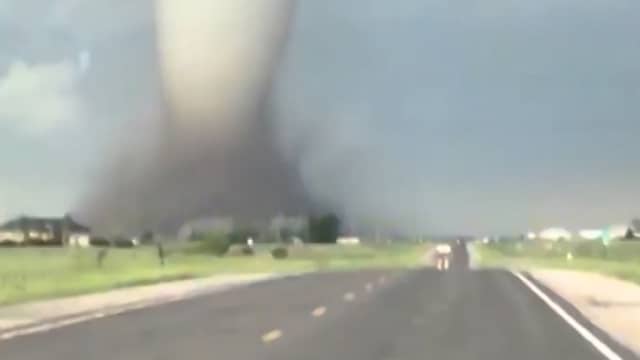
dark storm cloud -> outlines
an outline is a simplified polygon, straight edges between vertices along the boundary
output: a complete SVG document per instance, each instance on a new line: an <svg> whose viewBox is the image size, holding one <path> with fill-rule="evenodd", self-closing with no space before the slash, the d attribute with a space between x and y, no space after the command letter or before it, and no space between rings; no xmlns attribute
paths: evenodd
<svg viewBox="0 0 640 360"><path fill-rule="evenodd" d="M634 154L640 127L640 44L634 35L640 32L640 4L632 1L541 1L520 3L511 1L407 1L396 2L380 1L305 1L300 7L285 74L279 86L281 96L279 121L284 145L301 168L305 184L315 198L360 221L384 219L393 227L403 229L419 228L439 232L474 231L518 231L557 224L573 227L596 226L629 218L638 210L625 199L638 197L639 173Z"/></svg>

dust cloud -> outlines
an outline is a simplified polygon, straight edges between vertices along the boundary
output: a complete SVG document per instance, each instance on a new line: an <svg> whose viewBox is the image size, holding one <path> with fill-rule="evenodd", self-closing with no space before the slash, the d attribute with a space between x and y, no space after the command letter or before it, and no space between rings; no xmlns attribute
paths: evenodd
<svg viewBox="0 0 640 360"><path fill-rule="evenodd" d="M156 0L158 70L162 80L163 104L127 130L114 166L108 168L106 177L86 200L82 212L96 228L112 232L138 231L144 228L174 230L192 219L211 217L233 217L235 223L262 221L278 215L306 215L310 212L335 212L342 218L345 232L372 233L382 230L402 233L422 231L426 225L422 218L424 202L416 193L415 183L407 183L406 172L397 171L397 161L386 156L383 146L369 129L371 114L346 111L338 115L324 111L321 98L308 96L315 83L311 81L300 82L292 58L297 59L289 44L294 37L296 2L292 0L226 0L210 1L188 0ZM324 46L312 37L308 46ZM320 78L325 71L319 66L315 71Z"/></svg>

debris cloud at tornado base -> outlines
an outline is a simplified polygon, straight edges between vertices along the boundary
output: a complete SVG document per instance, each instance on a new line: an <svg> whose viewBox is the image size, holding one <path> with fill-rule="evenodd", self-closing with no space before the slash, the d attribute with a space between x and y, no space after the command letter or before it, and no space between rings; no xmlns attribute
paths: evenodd
<svg viewBox="0 0 640 360"><path fill-rule="evenodd" d="M287 166L274 143L270 91L286 41L295 6L293 0L273 0L261 2L250 0L224 0L210 1L188 0L156 0L156 20L158 67L162 85L163 100L153 114L125 129L112 165L79 208L78 213L100 231L111 232L138 231L145 228L172 231L188 220L204 216L231 216L242 221L253 221L267 218L279 213L299 213L304 211L306 202L296 171Z"/></svg>

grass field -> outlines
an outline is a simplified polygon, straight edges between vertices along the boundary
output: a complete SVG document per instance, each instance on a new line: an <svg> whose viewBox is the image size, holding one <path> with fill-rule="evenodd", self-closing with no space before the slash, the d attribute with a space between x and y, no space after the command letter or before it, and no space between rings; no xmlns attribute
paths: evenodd
<svg viewBox="0 0 640 360"><path fill-rule="evenodd" d="M542 243L527 244L514 242L505 244L475 245L476 254L480 265L494 267L504 267L525 269L536 268L547 268L564 269L597 272L635 282L640 284L640 243L631 242L627 243L622 242L614 243L607 247L597 242L579 242L554 244ZM567 260L567 253L572 253L572 260Z"/></svg>
<svg viewBox="0 0 640 360"><path fill-rule="evenodd" d="M155 248L145 247L130 249L110 249L101 268L97 264L97 249L43 248L0 248L0 305L33 300L93 292L128 286L219 274L238 273L286 273L378 267L409 267L418 265L420 257L425 251L425 245L390 245L381 247L370 246L343 247L339 246L308 246L290 249L290 257L277 261L270 256L270 246L259 246L255 256L216 256L190 253L177 250L170 251L165 266L160 266Z"/></svg>

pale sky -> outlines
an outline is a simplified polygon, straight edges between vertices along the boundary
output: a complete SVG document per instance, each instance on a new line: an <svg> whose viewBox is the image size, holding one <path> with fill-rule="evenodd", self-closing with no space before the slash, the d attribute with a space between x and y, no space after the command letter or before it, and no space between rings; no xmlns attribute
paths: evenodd
<svg viewBox="0 0 640 360"><path fill-rule="evenodd" d="M493 1L387 0L302 0L300 4L286 62L278 84L279 124L293 144L304 150L309 142L324 138L332 152L310 149L298 164L312 194L322 202L344 210L369 214L372 208L387 208L369 215L391 219L413 217L434 232L511 232L552 226L595 227L640 216L640 37L640 3L633 0L604 1L588 0ZM0 220L20 213L57 215L71 208L87 190L123 126L144 117L158 102L159 81L156 75L152 2L148 0L5 0L0 3L0 193ZM358 170L336 180L335 173L346 168ZM364 185L357 176L367 176Z"/></svg>

